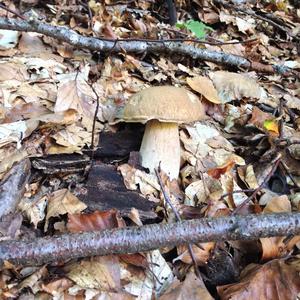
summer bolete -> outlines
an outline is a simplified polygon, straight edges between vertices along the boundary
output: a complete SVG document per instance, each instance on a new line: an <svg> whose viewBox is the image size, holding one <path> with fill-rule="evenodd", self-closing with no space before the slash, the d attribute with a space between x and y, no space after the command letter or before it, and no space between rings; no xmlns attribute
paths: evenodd
<svg viewBox="0 0 300 300"><path fill-rule="evenodd" d="M119 121L130 122L135 122L146 123L146 126L140 150L141 163L143 167L147 168L152 172L160 165L162 170L172 179L177 179L179 174L180 166L180 145L178 124L183 123L188 123L203 119L205 115L203 106L197 96L183 88L179 88L170 86L160 86L147 88L137 93L130 98L127 103L118 116Z"/></svg>

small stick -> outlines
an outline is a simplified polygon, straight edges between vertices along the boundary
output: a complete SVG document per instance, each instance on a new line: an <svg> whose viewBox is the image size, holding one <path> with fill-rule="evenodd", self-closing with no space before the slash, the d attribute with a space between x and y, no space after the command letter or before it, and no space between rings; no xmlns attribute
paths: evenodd
<svg viewBox="0 0 300 300"><path fill-rule="evenodd" d="M91 157L91 161L93 161L95 149L94 142L95 131L97 115L98 113L100 103L99 99L99 95L98 94L94 88L92 84L89 84L94 93L96 97L96 106L93 119L92 131L91 144L92 153Z"/></svg>
<svg viewBox="0 0 300 300"><path fill-rule="evenodd" d="M223 199L228 196L233 194L240 193L254 192L256 190L254 189L240 189L242 190L238 190L226 193L222 195L220 199Z"/></svg>
<svg viewBox="0 0 300 300"><path fill-rule="evenodd" d="M159 172L156 168L155 171L160 187L163 194L166 202L171 208L175 215L177 222L182 222L182 220L178 212L172 203L172 202L169 196L165 190L163 186L162 180L160 176ZM191 244L188 244L188 250L191 257L192 261L194 265L194 269L197 277L201 279L201 275L198 269L196 260Z"/></svg>
<svg viewBox="0 0 300 300"><path fill-rule="evenodd" d="M27 19L23 16L21 15L17 12L8 8L2 4L0 2L0 8L1 8L7 11L8 12L9 12L20 18L21 18L21 19L26 21Z"/></svg>
<svg viewBox="0 0 300 300"><path fill-rule="evenodd" d="M287 175L289 176L293 183L298 189L299 187L299 186L294 177L290 172L285 164L281 161L280 164L283 168Z"/></svg>
<svg viewBox="0 0 300 300"><path fill-rule="evenodd" d="M274 164L270 172L259 186L259 187L255 189L254 193L250 196L233 210L232 214L234 214L238 213L241 209L242 208L254 198L260 192L263 187L269 180L276 170L281 160L281 158L278 158Z"/></svg>

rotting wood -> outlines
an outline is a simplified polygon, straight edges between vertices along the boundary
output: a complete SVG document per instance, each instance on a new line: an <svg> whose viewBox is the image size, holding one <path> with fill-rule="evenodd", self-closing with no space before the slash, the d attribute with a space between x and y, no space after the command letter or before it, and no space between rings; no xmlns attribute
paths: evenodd
<svg viewBox="0 0 300 300"><path fill-rule="evenodd" d="M279 213L275 214L249 215L245 216L236 215L227 217L213 218L205 218L194 220L184 221L180 223L167 224L155 224L138 227L132 227L96 232L88 232L73 234L64 234L60 236L40 238L29 241L5 241L0 243L0 262L2 265L5 260L14 264L31 265L36 265L58 261L64 261L70 259L98 255L133 253L148 251L162 247L170 247L181 244L215 241L238 240L250 240L257 239L261 237L282 236L293 234L300 234L300 213Z"/></svg>
<svg viewBox="0 0 300 300"><path fill-rule="evenodd" d="M90 211L101 210L108 210L114 208L118 210L122 216L128 216L130 213L132 208L136 208L138 210L140 218L143 220L152 220L157 218L157 216L154 212L155 204L139 194L139 192L127 190L124 184L122 176L117 172L116 167L100 163L94 163L89 173L88 179L85 185L85 190L82 194L78 194L79 199L85 203Z"/></svg>

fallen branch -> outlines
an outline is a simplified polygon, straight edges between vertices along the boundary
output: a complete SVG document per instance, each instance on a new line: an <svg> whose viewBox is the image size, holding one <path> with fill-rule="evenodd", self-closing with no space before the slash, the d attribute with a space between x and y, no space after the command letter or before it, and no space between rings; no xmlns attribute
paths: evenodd
<svg viewBox="0 0 300 300"><path fill-rule="evenodd" d="M13 166L11 170L6 175L2 180L0 187L0 218L10 213L15 212L16 208L24 194L25 190L25 186L28 182L30 174L31 163L30 163L29 159L25 159L17 164Z"/></svg>
<svg viewBox="0 0 300 300"><path fill-rule="evenodd" d="M52 237L38 238L32 241L5 241L0 243L0 264L7 260L15 264L30 265L36 265L61 260L98 255L116 254L133 253L147 251L162 247L172 247L176 245L212 241L239 240L247 240L256 239L261 237L282 236L290 234L300 234L300 213L277 213L279 214L241 216L237 215L227 217L213 218L204 218L196 220L184 221L180 223L147 225L139 227L129 227L120 229L108 230L97 232L88 232L73 234L66 234L59 236Z"/></svg>
<svg viewBox="0 0 300 300"><path fill-rule="evenodd" d="M252 62L243 57L222 52L211 51L203 49L184 43L184 41L160 40L125 39L119 40L112 40L101 38L85 37L66 27L58 26L54 26L33 20L28 21L22 20L4 18L0 18L0 29L12 30L28 32L37 32L67 43L79 48L86 48L92 50L113 53L123 52L130 53L141 54L146 52L155 54L164 52L175 53L201 60L250 70L256 70L267 73L279 73L283 75L289 75L296 72L286 67L278 65L267 65L256 62Z"/></svg>

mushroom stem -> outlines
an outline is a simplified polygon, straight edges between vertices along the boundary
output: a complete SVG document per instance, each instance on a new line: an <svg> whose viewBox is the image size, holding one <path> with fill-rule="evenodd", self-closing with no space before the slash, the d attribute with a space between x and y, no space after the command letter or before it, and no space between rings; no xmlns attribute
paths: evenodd
<svg viewBox="0 0 300 300"><path fill-rule="evenodd" d="M179 174L180 166L180 143L179 138L178 123L160 122L157 120L151 120L147 122L142 142L140 151L141 161L142 166L149 169L149 171L154 173L154 169L160 165L161 169L172 179L177 179Z"/></svg>

